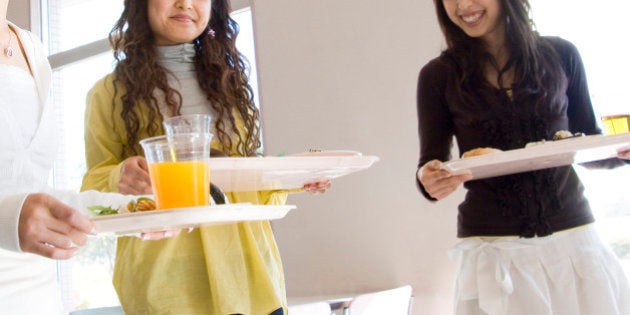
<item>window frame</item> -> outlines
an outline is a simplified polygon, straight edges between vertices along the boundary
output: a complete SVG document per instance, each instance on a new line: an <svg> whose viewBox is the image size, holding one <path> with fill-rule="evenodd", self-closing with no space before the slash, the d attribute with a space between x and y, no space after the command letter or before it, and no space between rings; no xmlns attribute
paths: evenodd
<svg viewBox="0 0 630 315"><path fill-rule="evenodd" d="M53 71L64 66L104 53L110 50L110 47L108 38L101 38L93 42L53 54L48 57L50 63ZM46 24L43 20L44 16L44 12L48 6L48 0L30 0L30 20L31 32L37 35L43 40L45 44L48 42L48 28ZM248 7L252 7L250 0L232 0L232 12L234 12Z"/></svg>

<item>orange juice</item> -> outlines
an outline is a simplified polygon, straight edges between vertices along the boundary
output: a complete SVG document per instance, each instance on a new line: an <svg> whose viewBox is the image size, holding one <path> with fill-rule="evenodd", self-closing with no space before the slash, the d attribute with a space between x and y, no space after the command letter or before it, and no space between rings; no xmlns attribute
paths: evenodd
<svg viewBox="0 0 630 315"><path fill-rule="evenodd" d="M629 132L629 125L630 115L616 115L612 116L606 116L601 118L604 124L605 132L608 135L612 135Z"/></svg>
<svg viewBox="0 0 630 315"><path fill-rule="evenodd" d="M156 200L157 209L166 209L209 205L209 168L206 162L199 161L179 161L175 162L159 162L150 164L150 173L152 185Z"/></svg>

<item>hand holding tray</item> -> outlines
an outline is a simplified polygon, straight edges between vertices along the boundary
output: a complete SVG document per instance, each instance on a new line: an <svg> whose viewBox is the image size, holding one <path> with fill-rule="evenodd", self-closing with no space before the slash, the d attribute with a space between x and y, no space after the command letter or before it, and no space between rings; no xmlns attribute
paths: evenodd
<svg viewBox="0 0 630 315"><path fill-rule="evenodd" d="M375 156L364 156L354 151L325 151L321 152L311 152L285 156L271 157L225 158L210 158L210 173L211 181L225 192L286 189L302 188L304 184L308 183L336 178L369 168L379 159Z"/></svg>

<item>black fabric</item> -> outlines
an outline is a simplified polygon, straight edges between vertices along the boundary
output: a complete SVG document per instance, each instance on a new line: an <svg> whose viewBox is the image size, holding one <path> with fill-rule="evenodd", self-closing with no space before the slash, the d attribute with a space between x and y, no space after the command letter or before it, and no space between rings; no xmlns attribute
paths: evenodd
<svg viewBox="0 0 630 315"><path fill-rule="evenodd" d="M455 68L444 56L436 58L423 67L419 76L417 101L420 144L420 156L418 167L434 159L446 161L451 159L451 151L455 138L460 152L482 147L491 147L503 150L523 148L527 143L543 140L550 140L555 132L562 130L584 133L588 135L601 133L591 103L582 62L577 49L569 42L556 37L552 38L543 37L550 42L561 59L566 77L566 94L558 97L545 108L536 108L525 98L513 100L505 90L496 89L489 86L479 92L481 101L475 104L465 103L457 96ZM466 199L459 205L458 226L458 237L481 236L502 236L515 235L524 237L545 236L554 232L594 222L588 202L583 193L584 188L572 166L567 166L467 182L463 185L467 190ZM419 188L426 198L431 199L418 180Z"/></svg>
<svg viewBox="0 0 630 315"><path fill-rule="evenodd" d="M216 205L224 204L226 203L224 194L223 193L221 189L217 186L211 183L210 186L210 194Z"/></svg>

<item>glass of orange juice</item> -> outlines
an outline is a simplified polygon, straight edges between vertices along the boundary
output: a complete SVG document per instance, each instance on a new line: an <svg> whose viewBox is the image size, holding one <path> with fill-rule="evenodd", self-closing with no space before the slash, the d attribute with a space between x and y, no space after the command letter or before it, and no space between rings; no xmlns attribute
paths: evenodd
<svg viewBox="0 0 630 315"><path fill-rule="evenodd" d="M174 116L169 118L164 119L163 124L166 134L191 133L211 133L212 117L211 115L203 114L189 114L187 115Z"/></svg>
<svg viewBox="0 0 630 315"><path fill-rule="evenodd" d="M604 125L606 135L613 135L618 134L625 133L629 132L629 125L630 115L612 115L608 116L601 117Z"/></svg>
<svg viewBox="0 0 630 315"><path fill-rule="evenodd" d="M149 138L140 141L148 163L152 186L156 201L157 209L168 209L210 205L209 194L210 173L208 163L212 133L180 133Z"/></svg>

